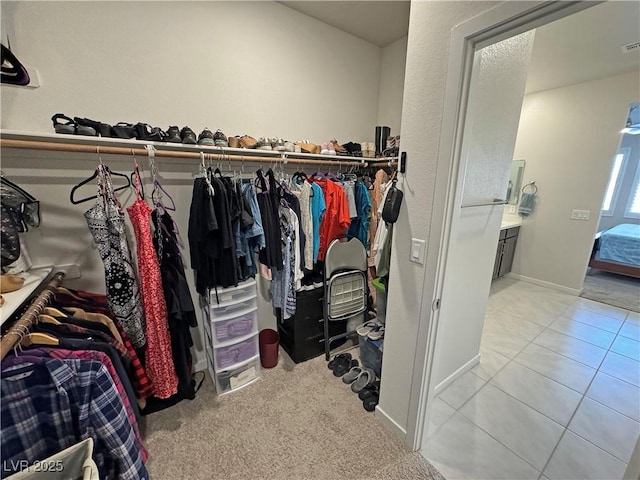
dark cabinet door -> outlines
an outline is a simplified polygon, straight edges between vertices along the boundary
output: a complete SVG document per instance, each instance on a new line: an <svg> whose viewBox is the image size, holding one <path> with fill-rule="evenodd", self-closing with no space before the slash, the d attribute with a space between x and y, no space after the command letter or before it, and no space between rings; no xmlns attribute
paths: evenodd
<svg viewBox="0 0 640 480"><path fill-rule="evenodd" d="M511 271L514 257L517 239L517 236L513 237L504 239L504 246L499 271L499 277Z"/></svg>
<svg viewBox="0 0 640 480"><path fill-rule="evenodd" d="M500 240L498 244L494 267L492 279L494 279L498 278L500 270L501 261L503 252L504 244L504 240Z"/></svg>

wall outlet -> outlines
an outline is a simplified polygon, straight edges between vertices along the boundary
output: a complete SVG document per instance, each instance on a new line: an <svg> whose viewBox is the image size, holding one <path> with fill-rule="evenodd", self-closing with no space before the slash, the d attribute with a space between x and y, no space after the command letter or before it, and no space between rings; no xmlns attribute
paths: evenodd
<svg viewBox="0 0 640 480"><path fill-rule="evenodd" d="M573 209L571 213L571 219L577 220L588 221L590 217L590 210L581 210Z"/></svg>

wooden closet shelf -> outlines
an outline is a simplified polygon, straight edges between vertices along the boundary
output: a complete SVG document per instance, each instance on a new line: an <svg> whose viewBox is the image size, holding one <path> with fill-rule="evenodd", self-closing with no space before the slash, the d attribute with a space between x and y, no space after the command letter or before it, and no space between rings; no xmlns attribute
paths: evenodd
<svg viewBox="0 0 640 480"><path fill-rule="evenodd" d="M300 153L215 147L207 146L194 146L178 144L169 144L158 142L145 142L134 140L112 139L97 137L66 136L49 134L31 134L3 131L0 140L0 148L25 149L79 153L147 156L149 151L144 147L150 145L154 147L156 157L161 157L202 160L203 156L216 160L259 163L268 163L351 166L356 167L365 167L371 165L378 165L394 167L397 163L397 157L390 157L382 159L375 159L360 157L349 157L333 155L321 155Z"/></svg>

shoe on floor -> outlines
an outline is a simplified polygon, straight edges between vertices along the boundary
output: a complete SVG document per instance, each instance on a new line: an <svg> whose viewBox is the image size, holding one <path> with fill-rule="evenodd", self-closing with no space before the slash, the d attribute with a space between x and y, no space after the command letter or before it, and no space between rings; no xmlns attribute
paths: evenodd
<svg viewBox="0 0 640 480"><path fill-rule="evenodd" d="M182 143L182 139L180 135L180 131L178 127L176 126L169 126L167 132L167 137L166 141L172 143Z"/></svg>
<svg viewBox="0 0 640 480"><path fill-rule="evenodd" d="M229 146L227 137L225 135L220 129L218 129L213 136L214 142L216 146L223 147L227 147Z"/></svg>
<svg viewBox="0 0 640 480"><path fill-rule="evenodd" d="M202 145L211 146L215 145L214 136L212 132L209 129L205 128L200 134L197 141L198 145Z"/></svg>
<svg viewBox="0 0 640 480"><path fill-rule="evenodd" d="M193 145L197 144L196 135L194 131L187 126L184 126L180 133L183 145L184 144L193 144Z"/></svg>
<svg viewBox="0 0 640 480"><path fill-rule="evenodd" d="M376 380L376 375L374 371L368 368L364 368L358 376L356 380L351 384L351 388L354 393L358 393L364 389L367 386L374 383Z"/></svg>

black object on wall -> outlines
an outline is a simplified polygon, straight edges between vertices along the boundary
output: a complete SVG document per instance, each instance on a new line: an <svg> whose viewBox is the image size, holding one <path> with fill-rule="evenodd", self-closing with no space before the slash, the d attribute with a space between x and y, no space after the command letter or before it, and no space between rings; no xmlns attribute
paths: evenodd
<svg viewBox="0 0 640 480"><path fill-rule="evenodd" d="M30 78L26 69L10 50L2 44L0 44L1 50L1 60L0 79L1 83L24 86L30 84Z"/></svg>

